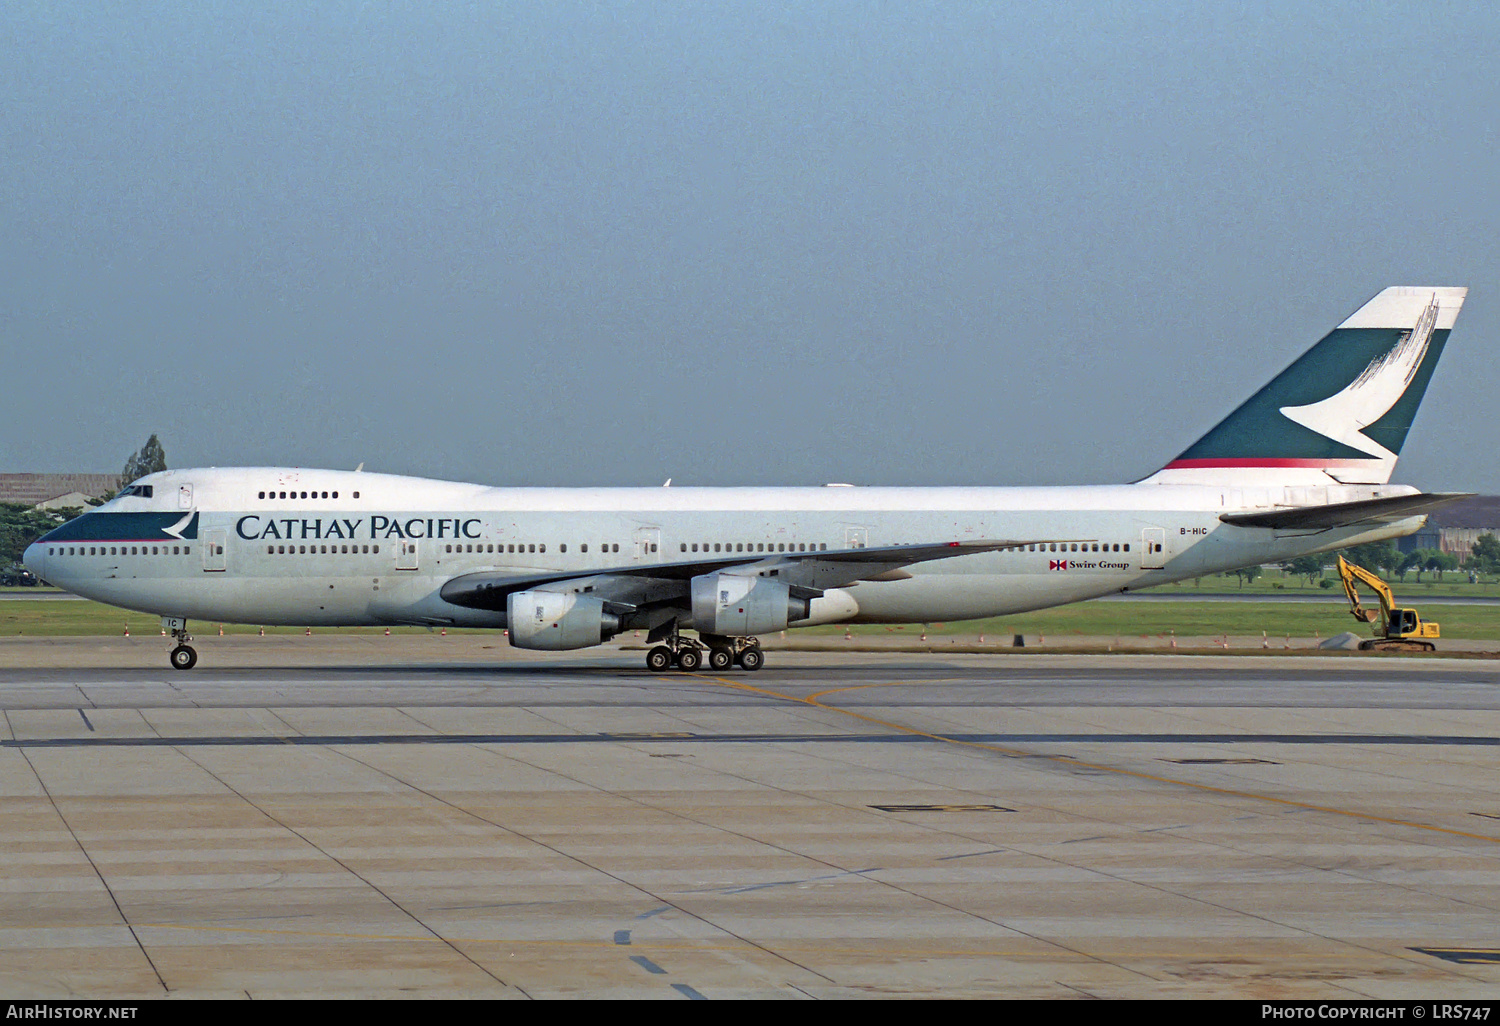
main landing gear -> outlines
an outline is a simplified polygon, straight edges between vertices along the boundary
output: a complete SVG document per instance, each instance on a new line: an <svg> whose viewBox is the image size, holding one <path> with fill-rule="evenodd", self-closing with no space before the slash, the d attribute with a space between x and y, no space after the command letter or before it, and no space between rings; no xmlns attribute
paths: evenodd
<svg viewBox="0 0 1500 1026"><path fill-rule="evenodd" d="M757 671L764 665L764 659L759 640L753 637L735 638L713 635L705 636L702 640L689 638L674 633L649 650L646 657L647 668L653 672L663 672L674 666L685 672L695 672L706 662L711 670L723 672L735 664L747 671Z"/></svg>
<svg viewBox="0 0 1500 1026"><path fill-rule="evenodd" d="M196 664L198 656L195 649L188 644L192 639L188 632L185 619L163 617L163 627L170 627L171 637L178 643L170 652L169 659L173 668L180 670L192 669Z"/></svg>

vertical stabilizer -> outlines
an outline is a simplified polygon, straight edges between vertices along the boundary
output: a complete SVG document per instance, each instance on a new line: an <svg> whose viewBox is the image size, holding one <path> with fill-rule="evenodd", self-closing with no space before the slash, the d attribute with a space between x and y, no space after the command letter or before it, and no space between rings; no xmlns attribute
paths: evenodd
<svg viewBox="0 0 1500 1026"><path fill-rule="evenodd" d="M1142 482L1232 485L1284 485L1377 484L1389 481L1406 436L1468 289L1457 287L1389 287L1369 301L1278 376L1155 475Z"/></svg>

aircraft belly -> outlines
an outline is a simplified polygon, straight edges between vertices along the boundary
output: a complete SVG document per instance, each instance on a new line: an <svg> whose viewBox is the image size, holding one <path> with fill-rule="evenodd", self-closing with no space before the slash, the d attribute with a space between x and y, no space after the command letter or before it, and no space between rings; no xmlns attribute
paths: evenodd
<svg viewBox="0 0 1500 1026"><path fill-rule="evenodd" d="M155 609L165 615L180 615L192 620L242 623L271 626L344 626L373 625L377 622L369 617L367 593L371 586L368 580L309 577L287 578L205 576L173 582L171 591L158 596Z"/></svg>
<svg viewBox="0 0 1500 1026"><path fill-rule="evenodd" d="M991 617L1069 603L1116 592L1131 582L1136 573L1070 574L1061 571L1051 575L1029 574L984 574L919 576L904 581L885 583L862 583L852 591L860 610L852 622L883 623L913 623Z"/></svg>
<svg viewBox="0 0 1500 1026"><path fill-rule="evenodd" d="M440 589L445 580L424 576L399 575L381 580L381 591L371 593L366 606L366 613L374 622L398 624L418 624L497 628L505 626L505 615L503 611L469 608L455 605L440 598Z"/></svg>
<svg viewBox="0 0 1500 1026"><path fill-rule="evenodd" d="M379 622L370 618L367 599L360 591L360 583L341 578L261 578L206 574L199 577L143 579L139 578L100 582L71 589L87 598L153 615L180 616L190 620L275 626L307 626L372 625ZM371 588L367 578L364 589Z"/></svg>

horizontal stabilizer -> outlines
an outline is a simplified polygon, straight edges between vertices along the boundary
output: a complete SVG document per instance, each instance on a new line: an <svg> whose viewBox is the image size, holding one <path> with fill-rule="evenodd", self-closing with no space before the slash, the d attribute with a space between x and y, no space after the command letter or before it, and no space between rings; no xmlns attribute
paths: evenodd
<svg viewBox="0 0 1500 1026"><path fill-rule="evenodd" d="M1472 493L1424 493L1342 503L1309 506L1263 512L1220 515L1220 521L1236 526L1293 530L1321 530L1372 523L1390 522L1421 514L1456 501L1472 497Z"/></svg>

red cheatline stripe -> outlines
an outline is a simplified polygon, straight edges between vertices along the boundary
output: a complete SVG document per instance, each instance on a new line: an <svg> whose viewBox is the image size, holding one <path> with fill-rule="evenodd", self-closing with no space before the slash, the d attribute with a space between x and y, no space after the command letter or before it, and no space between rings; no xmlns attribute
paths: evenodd
<svg viewBox="0 0 1500 1026"><path fill-rule="evenodd" d="M1313 468L1358 466L1373 462L1381 462L1376 459L1290 458L1247 457L1243 458L1215 458L1174 460L1164 469L1248 467L1282 468L1289 467L1309 467Z"/></svg>

